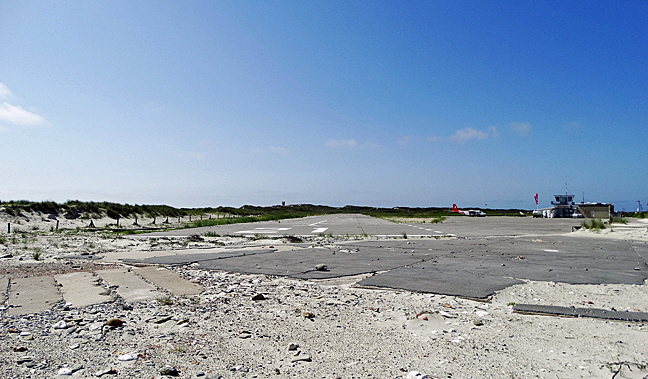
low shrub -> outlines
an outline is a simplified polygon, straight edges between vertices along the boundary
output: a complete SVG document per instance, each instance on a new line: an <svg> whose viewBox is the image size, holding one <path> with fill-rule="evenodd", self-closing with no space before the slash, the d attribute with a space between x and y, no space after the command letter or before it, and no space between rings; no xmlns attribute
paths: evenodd
<svg viewBox="0 0 648 379"><path fill-rule="evenodd" d="M606 226L604 222L600 219L592 219L589 221L583 221L581 225L583 227L582 228L597 232L606 228Z"/></svg>

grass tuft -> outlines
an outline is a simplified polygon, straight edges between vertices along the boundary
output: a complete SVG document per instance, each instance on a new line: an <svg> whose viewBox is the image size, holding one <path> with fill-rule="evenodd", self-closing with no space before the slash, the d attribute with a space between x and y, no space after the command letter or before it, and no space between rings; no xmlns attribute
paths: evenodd
<svg viewBox="0 0 648 379"><path fill-rule="evenodd" d="M605 223L600 219L592 219L589 221L583 221L581 225L583 227L582 228L590 230L595 232L599 232L604 229L606 228Z"/></svg>
<svg viewBox="0 0 648 379"><path fill-rule="evenodd" d="M156 298L157 303L161 305L165 305L167 306L175 304L171 296L163 296L161 297Z"/></svg>
<svg viewBox="0 0 648 379"><path fill-rule="evenodd" d="M32 254L32 258L37 261L39 261L41 259L42 251L39 251L41 250L37 248Z"/></svg>

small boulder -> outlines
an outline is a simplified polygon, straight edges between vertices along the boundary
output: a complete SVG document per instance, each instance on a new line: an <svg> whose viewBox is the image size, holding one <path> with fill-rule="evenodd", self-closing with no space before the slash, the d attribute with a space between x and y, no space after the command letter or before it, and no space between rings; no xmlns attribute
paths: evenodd
<svg viewBox="0 0 648 379"><path fill-rule="evenodd" d="M124 323L123 321L117 318L114 318L107 320L105 324L107 326L115 328L118 327L122 326Z"/></svg>

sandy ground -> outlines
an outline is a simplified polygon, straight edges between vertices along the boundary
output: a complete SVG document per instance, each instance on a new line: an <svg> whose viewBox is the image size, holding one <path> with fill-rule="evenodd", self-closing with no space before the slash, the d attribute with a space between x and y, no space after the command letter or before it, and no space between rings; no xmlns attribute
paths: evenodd
<svg viewBox="0 0 648 379"><path fill-rule="evenodd" d="M628 378L648 378L648 324L641 323L517 314L512 311L512 303L584 307L648 312L648 289L646 285L573 285L549 282L528 282L502 290L485 303L449 296L356 288L354 284L360 277L321 281L304 281L268 276L206 271L190 266L170 268L206 289L195 297L169 297L168 301L148 301L129 305L119 301L77 309L67 309L62 303L50 312L19 317L2 316L0 324L0 376L4 378L115 377L161 378L167 376L217 378ZM213 247L228 245L277 245L281 241L231 237L209 237L195 243L183 238L140 239L75 230L87 226L88 220L58 222L61 232L52 231L55 221L34 214L24 218L0 218L3 225L11 221L15 234L0 233L1 276L34 275L75 269L73 255L118 255L130 252ZM568 234L575 238L586 237L648 240L648 222L634 219L627 225L614 226L597 233L583 230ZM106 321L117 317L124 325L113 327L105 326ZM97 227L114 220L94 220ZM251 299L261 293L263 300Z"/></svg>

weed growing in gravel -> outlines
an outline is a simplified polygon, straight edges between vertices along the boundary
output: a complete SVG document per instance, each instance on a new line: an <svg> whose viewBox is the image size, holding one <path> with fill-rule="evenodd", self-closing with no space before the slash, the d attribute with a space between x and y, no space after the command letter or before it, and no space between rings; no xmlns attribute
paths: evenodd
<svg viewBox="0 0 648 379"><path fill-rule="evenodd" d="M403 239L407 239L408 237L408 236L406 232L402 232L402 237Z"/></svg>
<svg viewBox="0 0 648 379"><path fill-rule="evenodd" d="M171 296L163 296L161 297L156 298L157 303L161 305L167 305L167 306L175 304Z"/></svg>
<svg viewBox="0 0 648 379"><path fill-rule="evenodd" d="M204 233L204 236L207 237L220 237L220 234L213 232L209 231L211 232L208 232Z"/></svg>
<svg viewBox="0 0 648 379"><path fill-rule="evenodd" d="M42 253L40 250L41 249L36 249L32 254L32 258L37 261L39 261L41 257Z"/></svg>

